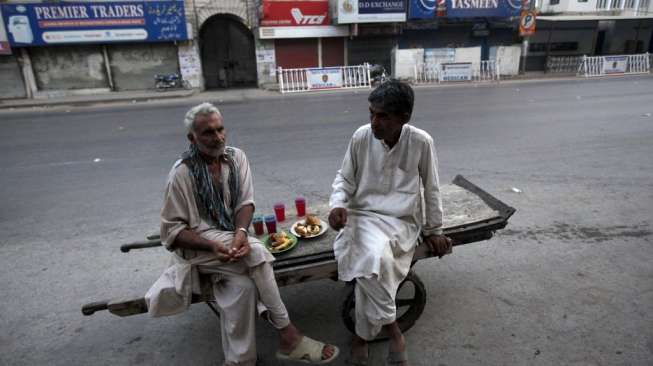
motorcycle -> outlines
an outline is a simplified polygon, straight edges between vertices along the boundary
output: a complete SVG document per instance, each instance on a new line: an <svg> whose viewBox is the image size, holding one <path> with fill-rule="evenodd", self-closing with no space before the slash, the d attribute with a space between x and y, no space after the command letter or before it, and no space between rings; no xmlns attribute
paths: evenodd
<svg viewBox="0 0 653 366"><path fill-rule="evenodd" d="M186 89L191 89L190 85L187 81L182 79L181 75L175 73L171 74L157 74L154 76L155 82L155 87L157 91L164 91L170 89L177 89L181 88Z"/></svg>
<svg viewBox="0 0 653 366"><path fill-rule="evenodd" d="M370 66L370 74L371 84L375 86L376 85L380 84L388 80L389 80L389 78L384 67L383 66L378 64L375 64Z"/></svg>

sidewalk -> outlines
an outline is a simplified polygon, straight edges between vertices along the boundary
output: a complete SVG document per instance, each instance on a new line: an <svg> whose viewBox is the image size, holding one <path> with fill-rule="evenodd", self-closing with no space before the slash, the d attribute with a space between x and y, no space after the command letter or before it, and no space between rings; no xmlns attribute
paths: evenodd
<svg viewBox="0 0 653 366"><path fill-rule="evenodd" d="M87 106L116 103L139 103L160 101L169 102L217 101L221 103L226 102L240 102L248 100L283 98L292 94L283 94L277 91L254 88L230 89L205 91L201 92L197 90L176 90L159 92L154 90L124 91L118 92L106 92L94 94L60 96L48 98L28 99L18 99L0 100L0 111L29 108L47 108L61 106ZM493 83L487 85L500 85L504 83L515 83L572 80L588 80L574 75L564 74L554 75L541 72L529 72L524 75L503 79L497 84ZM415 84L421 87L438 87L474 85L473 83L460 83L450 84L445 83L441 84ZM295 93L291 95L297 96L310 94L315 95L314 93ZM332 92L343 92L341 90Z"/></svg>

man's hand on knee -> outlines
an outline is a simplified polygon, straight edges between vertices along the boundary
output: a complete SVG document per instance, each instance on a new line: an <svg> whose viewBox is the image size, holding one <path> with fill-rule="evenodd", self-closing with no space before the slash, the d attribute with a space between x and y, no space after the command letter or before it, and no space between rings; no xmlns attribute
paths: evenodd
<svg viewBox="0 0 653 366"><path fill-rule="evenodd" d="M345 208L338 207L331 210L328 218L329 224L334 230L338 231L346 225L347 221L347 212Z"/></svg>
<svg viewBox="0 0 653 366"><path fill-rule="evenodd" d="M452 240L444 235L431 235L424 238L424 242L428 245L429 249L433 252L433 254L441 258L443 256L452 252Z"/></svg>

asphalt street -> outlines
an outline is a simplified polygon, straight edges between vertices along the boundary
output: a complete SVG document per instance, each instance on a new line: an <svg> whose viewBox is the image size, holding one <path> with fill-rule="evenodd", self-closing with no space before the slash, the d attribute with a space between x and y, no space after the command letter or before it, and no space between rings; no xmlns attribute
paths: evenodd
<svg viewBox="0 0 653 366"><path fill-rule="evenodd" d="M653 365L653 78L648 76L609 79L526 82L479 86L417 87L413 124L430 132L436 141L441 182L449 182L459 173L518 210L505 229L497 232L493 239L456 248L451 256L421 261L415 266L429 294L424 314L406 334L411 365ZM143 295L165 267L168 254L160 248L121 254L119 244L142 239L158 229L158 218L165 178L173 161L187 147L181 118L194 101L182 99L167 102L21 111L0 111L0 284L0 365L220 365L222 360L218 322L206 306L196 305L182 315L154 319L144 315L120 318L104 311L87 318L79 312L82 304L97 300ZM296 195L307 196L309 205L328 200L331 184L353 130L368 121L367 90L277 97L217 104L225 117L229 144L245 149L252 165L258 212L270 212L275 201L291 202ZM325 280L282 288L282 295L295 323L308 334L340 345L343 355L334 364L344 366L351 336L340 321L342 283ZM282 365L274 357L278 339L272 328L259 321L257 336L260 365ZM384 365L387 343L373 344L371 365Z"/></svg>

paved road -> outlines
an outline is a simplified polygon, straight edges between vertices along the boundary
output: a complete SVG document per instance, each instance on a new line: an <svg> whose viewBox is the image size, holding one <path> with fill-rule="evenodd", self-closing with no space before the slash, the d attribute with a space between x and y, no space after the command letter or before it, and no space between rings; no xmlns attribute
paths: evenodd
<svg viewBox="0 0 653 366"><path fill-rule="evenodd" d="M420 322L406 334L412 365L644 365L653 364L653 228L651 220L653 209L653 77L416 89L417 100L413 123L436 136L442 182L461 174L519 210L508 226L491 240L458 248L451 256L419 262L415 268L426 284L429 299ZM118 246L155 230L164 179L173 160L186 146L180 121L190 100L154 104L0 113L0 233L0 282L0 365L218 365L222 359L218 326L207 307L197 306L177 317L151 319L144 315L122 319L105 312L86 318L79 313L81 304L99 299L143 294L167 263L164 251L155 249L127 254L119 253ZM227 122L230 143L245 148L253 166L258 208L268 212L275 201L306 195L313 202L326 199L351 132L367 119L366 92L344 92L248 101L220 105ZM344 289L338 282L322 281L281 289L294 321L308 333L336 343L348 354L349 335L339 320L340 303L332 295ZM276 335L262 322L257 333L261 365L275 365ZM382 365L387 344L373 345L372 365Z"/></svg>

